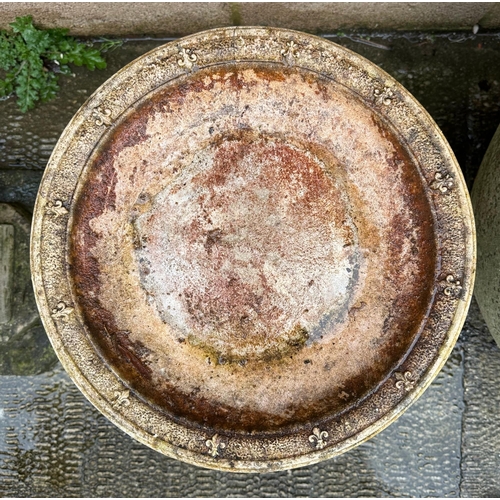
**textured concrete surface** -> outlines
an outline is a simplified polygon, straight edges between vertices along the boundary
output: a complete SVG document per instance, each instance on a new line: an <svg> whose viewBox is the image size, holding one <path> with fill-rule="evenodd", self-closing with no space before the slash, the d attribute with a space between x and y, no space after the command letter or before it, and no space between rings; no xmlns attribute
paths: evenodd
<svg viewBox="0 0 500 500"><path fill-rule="evenodd" d="M486 29L493 29L499 26L500 20L500 2L495 2L489 4L487 12L484 15L479 22L480 26Z"/></svg>
<svg viewBox="0 0 500 500"><path fill-rule="evenodd" d="M87 402L60 367L37 377L2 377L0 387L0 494L4 496L80 496L84 497L183 496L245 497L336 496L428 496L457 497L460 490L460 423L463 409L461 383L463 371L460 344L435 382L419 401L393 425L367 443L348 453L317 465L285 472L257 475L244 475L205 470L170 459L136 442L114 427Z"/></svg>
<svg viewBox="0 0 500 500"><path fill-rule="evenodd" d="M486 3L445 3L435 2L431 3L405 2L368 2L364 3L354 2L345 3L327 2L323 3L307 2L288 3L282 4L274 2L265 3L241 2L234 9L238 11L243 25L258 25L284 27L313 32L329 33L336 30L357 28L374 29L417 30L432 29L471 29L476 24L481 25L483 17L487 16L492 6ZM490 25L496 20L492 15Z"/></svg>
<svg viewBox="0 0 500 500"><path fill-rule="evenodd" d="M474 301L459 341L443 370L422 397L396 422L374 438L352 451L323 463L302 469L263 475L236 475L199 469L165 457L137 443L114 427L87 402L59 366L42 368L42 373L20 376L5 374L0 376L0 496L244 496L284 497L299 496L428 496L459 497L500 496L500 442L498 434L500 350L494 342ZM442 129L459 159L470 188L486 149L500 121L500 38L498 34L445 34L433 37L427 34L350 32L333 38L378 64L404 84L421 102ZM61 79L61 96L23 116L18 111L13 98L0 103L0 202L16 203L27 211L31 210L44 166L59 135L77 109L99 84L125 64L161 42L136 41L127 44L108 55L109 69L92 74L77 67L74 76ZM25 351L25 358L33 360L33 352Z"/></svg>
<svg viewBox="0 0 500 500"><path fill-rule="evenodd" d="M500 350L493 340L476 307L474 307L469 315L469 320L462 332L462 338L464 349L464 399L465 407L463 421L461 495L467 497L500 497L500 477L498 473L500 466L500 438L498 417L500 410L500 393L498 389L498 382L500 370Z"/></svg>
<svg viewBox="0 0 500 500"><path fill-rule="evenodd" d="M17 16L32 15L36 26L47 28L58 27L70 29L71 34L83 36L99 36L104 35L127 36L164 35L179 36L217 27L233 25L231 4L227 2L153 2L149 3L133 2L114 3L110 2L84 2L80 3L66 2L57 3L53 2L21 2L19 3L0 3L0 28L6 28Z"/></svg>
<svg viewBox="0 0 500 500"><path fill-rule="evenodd" d="M258 25L284 27L317 33L324 32L330 33L342 29L364 29L422 30L426 29L447 30L470 30L477 24L485 28L496 28L500 26L500 11L497 3L479 2L320 2L271 2L267 3L255 2L164 2L138 3L126 2L117 4L112 2L95 3L87 2L76 3L62 2L19 2L21 3L0 3L0 28L4 28L18 16L31 14L40 27L68 27L73 35L95 36L110 35L123 36L160 35L180 36L215 27L234 25Z"/></svg>

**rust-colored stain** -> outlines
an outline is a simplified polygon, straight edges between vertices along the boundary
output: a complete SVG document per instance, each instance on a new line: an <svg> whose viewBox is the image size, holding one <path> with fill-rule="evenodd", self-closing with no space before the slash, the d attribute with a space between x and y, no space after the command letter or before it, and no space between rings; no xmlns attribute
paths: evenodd
<svg viewBox="0 0 500 500"><path fill-rule="evenodd" d="M451 150L434 123L408 92L376 66L343 48L312 35L274 28L231 27L202 32L155 49L121 70L92 95L71 121L53 152L41 184L34 213L31 246L32 279L42 321L64 367L90 401L126 433L166 455L198 465L227 471L250 472L285 470L333 457L368 439L395 420L425 390L445 362L462 327L473 288L475 257L473 218L466 187Z"/></svg>
<svg viewBox="0 0 500 500"><path fill-rule="evenodd" d="M374 390L403 359L421 331L431 301L437 264L433 214L418 170L392 130L354 95L330 80L295 69L253 64L225 66L203 70L159 91L119 125L99 147L74 208L74 225L71 237L71 269L76 294L91 337L105 359L133 389L178 422L231 432L285 432L345 411Z"/></svg>

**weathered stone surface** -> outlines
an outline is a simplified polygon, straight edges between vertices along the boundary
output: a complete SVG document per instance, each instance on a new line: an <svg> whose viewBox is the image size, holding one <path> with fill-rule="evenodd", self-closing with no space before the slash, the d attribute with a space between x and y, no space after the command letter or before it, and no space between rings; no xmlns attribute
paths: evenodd
<svg viewBox="0 0 500 500"><path fill-rule="evenodd" d="M499 422L500 406L499 376L500 370L500 351L490 334L475 303L472 303L467 322L462 333L464 352L464 408L462 438L461 479L461 495L465 497L491 497L498 498L500 494L500 477L498 473L500 469L500 426Z"/></svg>
<svg viewBox="0 0 500 500"><path fill-rule="evenodd" d="M290 2L276 3L246 2L140 3L89 3L50 2L46 3L0 3L0 29L4 28L18 16L31 14L40 27L67 27L75 35L93 36L112 35L157 35L179 36L210 28L233 25L244 25L285 27L313 32L333 32L339 29L365 28L372 29L419 29L471 29L476 24L489 28L500 27L500 18L498 8L494 3L479 2L431 3L407 2L381 3L359 2Z"/></svg>
<svg viewBox="0 0 500 500"><path fill-rule="evenodd" d="M129 497L142 496L155 497L202 496L225 497L305 497L410 496L417 497L436 496L453 498L459 495L460 471L459 466L462 405L462 347L458 345L444 369L426 393L395 423L370 441L341 456L310 467L269 474L234 474L201 469L166 457L140 444L117 429L89 404L59 366L53 371L34 377L0 376L0 495L21 497L34 496Z"/></svg>
<svg viewBox="0 0 500 500"><path fill-rule="evenodd" d="M351 29L355 28L408 30L413 29L423 30L428 29L471 29L488 12L490 5L486 3L438 3L396 2L392 3L380 2L352 2L344 3L332 2L318 3L314 2L280 3L271 2L267 3L241 2L238 7L242 25L256 25L283 27L308 31L330 33L342 29Z"/></svg>
<svg viewBox="0 0 500 500"><path fill-rule="evenodd" d="M492 2L488 7L488 9L484 17L480 19L478 23L480 28L493 29L500 27L500 4L497 2Z"/></svg>
<svg viewBox="0 0 500 500"><path fill-rule="evenodd" d="M12 315L12 286L14 270L15 229L11 223L4 222L0 224L0 324L3 325L10 322Z"/></svg>
<svg viewBox="0 0 500 500"><path fill-rule="evenodd" d="M51 368L56 363L56 357L51 347L41 323L36 306L31 283L29 263L29 251L30 219L28 215L7 204L0 203L0 374L29 375L39 373Z"/></svg>
<svg viewBox="0 0 500 500"><path fill-rule="evenodd" d="M500 445L498 435L500 353L477 308L473 306L461 338L443 371L419 400L397 421L369 442L346 454L312 467L268 475L234 475L199 469L162 456L130 439L91 407L60 368L35 376L0 376L0 495L7 496L47 495L122 496L309 496L499 496ZM484 34L481 29L478 35L449 33L436 36L411 33L386 33L368 38L366 34L353 32L331 38L370 59L394 76L419 99L436 121L451 144L470 187L486 149L500 121L500 43L497 34ZM75 77L62 77L60 97L24 115L19 112L13 98L0 102L0 201L18 202L28 209L32 206L43 168L58 137L76 110L100 84L129 61L163 42L134 41L108 56L109 66L105 71L92 73L75 67Z"/></svg>
<svg viewBox="0 0 500 500"><path fill-rule="evenodd" d="M39 185L43 174L43 170L9 169L0 169L0 203L14 203L21 206L27 211L31 211L35 201Z"/></svg>
<svg viewBox="0 0 500 500"><path fill-rule="evenodd" d="M4 29L18 16L32 15L36 26L44 28L69 28L72 35L89 36L113 35L118 36L143 35L157 35L180 36L211 28L233 25L230 3L220 2L153 2L149 3L133 2L116 3L112 2L95 3L89 2L76 3L66 2L57 3L53 2L43 3L34 3L0 4L0 29Z"/></svg>
<svg viewBox="0 0 500 500"><path fill-rule="evenodd" d="M474 247L470 205L458 167L434 124L408 94L370 63L325 40L287 30L232 28L205 32L155 50L119 72L78 112L57 146L41 186L34 218L32 249L33 280L44 323L62 361L89 399L114 422L143 442L171 456L204 466L233 471L282 470L323 460L385 427L425 388L447 358L460 331L472 293L471 269Z"/></svg>

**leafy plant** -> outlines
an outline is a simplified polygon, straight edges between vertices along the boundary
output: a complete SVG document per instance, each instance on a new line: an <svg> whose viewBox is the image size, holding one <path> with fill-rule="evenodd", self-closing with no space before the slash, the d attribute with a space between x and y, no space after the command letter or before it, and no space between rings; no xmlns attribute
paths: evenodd
<svg viewBox="0 0 500 500"><path fill-rule="evenodd" d="M101 45L99 50L102 52L111 52L120 47L123 45L124 41L120 39L109 39L102 37L97 40Z"/></svg>
<svg viewBox="0 0 500 500"><path fill-rule="evenodd" d="M71 74L70 63L79 66L85 66L90 70L106 68L106 63L99 49L91 47L67 35L68 29L56 29L40 30L33 26L31 16L17 17L15 22L11 23L12 31L0 30L0 68L4 73L0 79L0 97L5 98L13 94L17 94L17 103L21 111L25 112L34 107L37 101L47 101L55 97L58 90L58 74Z"/></svg>

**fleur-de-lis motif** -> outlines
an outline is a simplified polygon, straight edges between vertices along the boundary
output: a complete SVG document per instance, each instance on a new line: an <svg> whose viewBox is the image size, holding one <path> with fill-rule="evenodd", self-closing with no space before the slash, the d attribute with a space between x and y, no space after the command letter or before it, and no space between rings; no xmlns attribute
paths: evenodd
<svg viewBox="0 0 500 500"><path fill-rule="evenodd" d="M197 61L197 55L189 49L182 48L179 54L181 58L177 60L178 65L182 67L184 67L189 70L192 68L194 62Z"/></svg>
<svg viewBox="0 0 500 500"><path fill-rule="evenodd" d="M236 47L240 48L240 49L244 47L245 45L245 40L240 36L235 42Z"/></svg>
<svg viewBox="0 0 500 500"><path fill-rule="evenodd" d="M112 111L108 108L104 108L98 107L93 110L93 117L94 115L96 125L100 126L104 125L105 126L109 126L111 125L113 121L112 116Z"/></svg>
<svg viewBox="0 0 500 500"><path fill-rule="evenodd" d="M115 391L114 394L113 406L116 407L123 406L127 406L130 404L129 397L130 395L129 390L124 390L122 391Z"/></svg>
<svg viewBox="0 0 500 500"><path fill-rule="evenodd" d="M321 432L319 428L314 428L313 430L313 434L309 436L309 441L314 444L315 444L316 449L323 449L326 445L326 440L328 437L328 432L326 431L322 431Z"/></svg>
<svg viewBox="0 0 500 500"><path fill-rule="evenodd" d="M57 216L61 216L67 214L68 210L64 207L63 202L60 200L55 200L55 202L53 203L48 203L46 209L46 213L48 214L52 214Z"/></svg>
<svg viewBox="0 0 500 500"><path fill-rule="evenodd" d="M387 106L391 104L394 96L392 90L386 87L382 90L381 90L377 88L373 91L375 97L381 102L385 105Z"/></svg>
<svg viewBox="0 0 500 500"><path fill-rule="evenodd" d="M210 452L209 452L211 456L215 458L215 457L219 456L219 449L222 450L226 447L226 443L222 442L218 434L215 434L211 439L206 441L205 445L209 448Z"/></svg>
<svg viewBox="0 0 500 500"><path fill-rule="evenodd" d="M71 307L67 306L64 302L60 301L57 305L52 311L51 316L55 319L60 319L67 320L70 314L75 310Z"/></svg>
<svg viewBox="0 0 500 500"><path fill-rule="evenodd" d="M405 373L397 372L395 374L396 382L395 386L399 389L403 389L403 387L405 391L409 391L413 389L415 385L415 381L410 371L403 372Z"/></svg>
<svg viewBox="0 0 500 500"><path fill-rule="evenodd" d="M450 174L446 173L442 174L441 172L436 172L434 179L435 179L430 185L431 189L435 190L439 190L440 192L445 193L453 187L453 179Z"/></svg>
<svg viewBox="0 0 500 500"><path fill-rule="evenodd" d="M292 40L287 42L286 43L286 48L283 48L280 53L283 57L288 58L292 58L296 57L299 53L297 49L297 44Z"/></svg>
<svg viewBox="0 0 500 500"><path fill-rule="evenodd" d="M459 296L461 292L462 288L460 280L455 280L454 276L452 275L448 275L446 279L443 283L444 283L445 287L443 291L446 296L459 297Z"/></svg>

